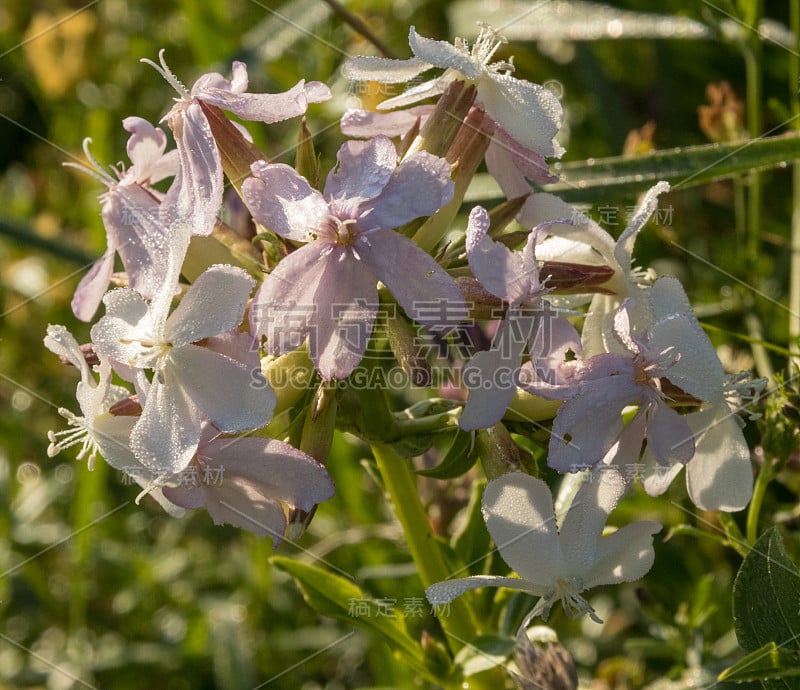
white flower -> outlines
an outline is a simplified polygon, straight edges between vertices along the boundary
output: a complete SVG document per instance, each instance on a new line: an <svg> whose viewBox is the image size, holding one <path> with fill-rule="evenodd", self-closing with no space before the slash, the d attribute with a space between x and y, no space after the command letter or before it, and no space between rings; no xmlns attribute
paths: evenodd
<svg viewBox="0 0 800 690"><path fill-rule="evenodd" d="M461 79L475 84L477 91L476 102L515 142L543 156L560 157L564 150L554 139L562 123L563 114L559 99L545 87L512 77L513 65L508 62L489 62L503 41L491 27L483 27L471 50L465 40L457 38L455 44L429 39L418 35L412 25L409 34L409 45L415 57L407 60L397 60L373 57L356 57L346 61L342 71L348 79L369 80L387 83L408 82L433 66L446 69L441 76L409 89L404 94L381 103L378 109L389 109L405 106L429 97L440 95L453 80Z"/></svg>
<svg viewBox="0 0 800 690"><path fill-rule="evenodd" d="M506 474L488 483L483 498L483 514L489 531L503 558L521 577L474 576L437 583L427 588L426 595L433 605L444 605L469 590L485 586L507 587L542 597L525 621L538 614L546 619L552 606L560 600L567 615L577 618L587 612L594 621L601 622L581 592L596 586L638 580L648 572L654 560L652 536L662 528L656 521L641 521L627 525L604 538L602 534L607 518L625 491L625 481L616 469L609 469L595 475L581 486L558 529L551 492L544 481L519 472Z"/></svg>
<svg viewBox="0 0 800 690"><path fill-rule="evenodd" d="M131 289L116 289L104 297L107 313L90 331L96 350L113 361L136 370L152 369L154 373L149 388L143 372L139 371L138 386L147 392L141 416L131 432L131 446L142 464L154 471L172 474L182 471L195 455L200 437L201 411L220 431L233 432L258 428L269 420L276 401L270 388L253 386L252 371L245 364L195 343L239 327L254 282L243 270L230 266L216 265L207 270L194 282L172 314L167 315L173 291L168 289L149 303Z"/></svg>

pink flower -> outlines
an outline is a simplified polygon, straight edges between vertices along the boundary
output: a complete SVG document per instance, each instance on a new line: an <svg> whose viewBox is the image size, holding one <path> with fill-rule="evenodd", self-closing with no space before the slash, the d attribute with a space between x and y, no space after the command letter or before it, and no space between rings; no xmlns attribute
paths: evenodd
<svg viewBox="0 0 800 690"><path fill-rule="evenodd" d="M388 138L382 135L365 142L349 141L339 149L337 166L328 176L323 195L287 165L258 162L252 165L253 177L243 182L243 197L255 220L284 238L307 243L280 261L256 293L251 310L252 332L267 337L266 349L271 354L282 354L299 346L308 336L311 358L324 379L347 377L360 361L370 336L378 305L377 281L384 283L410 317L432 327L453 323L466 315L466 306L455 282L435 260L406 237L392 230L415 218L434 213L452 198L453 189L448 162L424 152L416 153L398 165L395 148Z"/></svg>

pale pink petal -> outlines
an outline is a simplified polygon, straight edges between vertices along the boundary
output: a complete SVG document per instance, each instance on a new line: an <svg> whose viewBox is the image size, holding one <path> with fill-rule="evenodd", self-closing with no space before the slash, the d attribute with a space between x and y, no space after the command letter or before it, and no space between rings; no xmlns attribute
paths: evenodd
<svg viewBox="0 0 800 690"><path fill-rule="evenodd" d="M309 103L325 101L331 97L330 91L320 82L311 82L307 84L302 80L288 91L275 94L267 94L239 93L215 87L208 87L196 96L205 102L231 112L245 120L269 123L279 122L302 115L307 111Z"/></svg>
<svg viewBox="0 0 800 690"><path fill-rule="evenodd" d="M468 79L475 79L481 76L483 66L469 54L446 41L430 39L417 34L413 25L409 32L409 45L416 58L437 67L454 69Z"/></svg>
<svg viewBox="0 0 800 690"><path fill-rule="evenodd" d="M450 177L451 165L444 159L425 152L419 152L408 157L399 165L380 193L359 207L360 218L358 223L359 231L366 232L376 229L395 229L418 217L432 215L453 198L454 184Z"/></svg>
<svg viewBox="0 0 800 690"><path fill-rule="evenodd" d="M136 183L149 184L157 182L170 174L174 174L177 170L176 164L172 171L165 170L162 161L167 142L167 138L165 132L159 128L154 127L151 123L141 117L131 116L122 120L123 129L131 133L126 145L128 156L133 165L126 178L132 173ZM178 163L172 158L174 164Z"/></svg>
<svg viewBox="0 0 800 690"><path fill-rule="evenodd" d="M170 245L170 230L161 222L158 203L151 194L137 184L120 185L109 193L102 210L102 217L109 236L109 248L113 245L119 254L129 279L129 286L148 299L156 295L163 285L167 274Z"/></svg>
<svg viewBox="0 0 800 690"><path fill-rule="evenodd" d="M140 339L143 332L153 331L152 336L156 335L147 302L136 292L127 288L120 288L107 293L103 300L106 306L106 315L91 328L91 338L98 353L123 364L131 364L141 353Z"/></svg>
<svg viewBox="0 0 800 690"><path fill-rule="evenodd" d="M316 308L309 325L309 353L317 369L325 380L346 378L360 362L370 337L378 305L377 279L367 264L342 248L337 248L327 259L314 300Z"/></svg>
<svg viewBox="0 0 800 690"><path fill-rule="evenodd" d="M282 164L267 164L263 161L257 161L250 166L254 177L246 179L242 186L243 199L256 221L260 224L285 238L303 242L308 241L321 226L329 214L328 204L319 192L311 187L307 181L288 165Z"/></svg>
<svg viewBox="0 0 800 690"><path fill-rule="evenodd" d="M341 146L337 154L337 165L328 174L323 194L328 201L342 198L355 201L371 199L379 195L393 174L397 165L397 154L393 142L383 134L366 141L348 141Z"/></svg>
<svg viewBox="0 0 800 690"><path fill-rule="evenodd" d="M258 384L261 379L254 379L254 372L245 365L220 354L195 345L186 345L171 351L169 363L164 369L174 372L171 377L195 406L201 410L218 429L227 432L244 431L261 427L270 420L275 404L275 396L270 388Z"/></svg>
<svg viewBox="0 0 800 690"><path fill-rule="evenodd" d="M431 327L453 328L467 316L467 309L461 292L454 280L432 257L421 249L410 239L391 230L379 230L360 237L355 246L361 258L379 280L384 283L401 306L412 319Z"/></svg>
<svg viewBox="0 0 800 690"><path fill-rule="evenodd" d="M110 247L101 258L96 261L80 281L71 300L71 308L75 317L84 322L90 322L94 316L107 290L114 269L115 249Z"/></svg>
<svg viewBox="0 0 800 690"><path fill-rule="evenodd" d="M506 319L501 325L495 336L490 350L476 353L468 362L462 374L462 381L469 391L469 395L458 425L465 430L491 427L502 419L516 392L517 375L525 346L528 341L527 333L519 333L515 324Z"/></svg>
<svg viewBox="0 0 800 690"><path fill-rule="evenodd" d="M346 110L340 121L340 129L345 136L361 138L368 138L381 134L391 137L404 136L415 124L419 120L425 120L436 107L431 105L414 106L406 110L382 113L359 109L350 109Z"/></svg>
<svg viewBox="0 0 800 690"><path fill-rule="evenodd" d="M542 155L559 157L563 152L562 148L554 142L554 138L561 126L563 118L563 112L558 98L543 86L498 73L492 73L479 81L476 101L483 105L487 114L507 132L509 136L525 148Z"/></svg>
<svg viewBox="0 0 800 690"><path fill-rule="evenodd" d="M165 322L165 339L175 348L215 335L226 332L240 325L243 317L246 305L255 282L243 269L227 265L214 265L202 273L191 286L178 306Z"/></svg>
<svg viewBox="0 0 800 690"><path fill-rule="evenodd" d="M652 407L648 413L647 432L648 448L660 464L687 463L695 453L695 445L694 436L685 416L679 414L665 402L659 402Z"/></svg>
<svg viewBox="0 0 800 690"><path fill-rule="evenodd" d="M504 561L525 580L543 586L552 585L561 574L562 559L561 546L556 528L552 496L549 488L544 481L519 472L514 472L503 475L487 484L483 498L483 515L488 529Z"/></svg>
<svg viewBox="0 0 800 690"><path fill-rule="evenodd" d="M275 355L283 354L300 346L308 334L309 322L316 308L315 296L324 272L325 263L328 259L328 246L316 240L296 250L280 261L256 292L250 310L251 331L257 336L266 335L266 352Z"/></svg>
<svg viewBox="0 0 800 690"><path fill-rule="evenodd" d="M334 485L326 469L310 456L281 441L257 437L234 438L219 438L210 442L202 449L205 465L212 468L224 468L224 477L241 477L255 486L265 497L280 501L307 511L320 502L330 499L334 494Z"/></svg>
<svg viewBox="0 0 800 690"><path fill-rule="evenodd" d="M180 166L174 182L161 206L161 217L163 222L188 243L188 238L192 233L198 235L210 235L217 221L217 214L223 201L223 171L219 152L208 121L199 104L192 101L170 119L180 159Z"/></svg>
<svg viewBox="0 0 800 690"><path fill-rule="evenodd" d="M482 207L476 206L470 213L467 231L466 246L468 259L471 271L484 288L496 296L511 303L519 302L528 296L530 283L529 274L532 270L538 279L538 270L534 267L526 267L521 253L512 251L501 243L495 242L486 234L489 227L489 215Z"/></svg>
<svg viewBox="0 0 800 690"><path fill-rule="evenodd" d="M602 384L584 388L582 392L568 399L560 409L554 421L549 446L548 465L561 472L568 472L596 464L602 460L608 451L617 440L623 429L622 411L626 405L638 400L639 388L632 379L625 376L611 376L603 380Z"/></svg>
<svg viewBox="0 0 800 690"><path fill-rule="evenodd" d="M404 83L414 78L423 72L431 68L430 64L416 58L404 59L406 60L366 56L357 56L348 59L342 66L342 74L346 79L356 81L375 81L383 83Z"/></svg>

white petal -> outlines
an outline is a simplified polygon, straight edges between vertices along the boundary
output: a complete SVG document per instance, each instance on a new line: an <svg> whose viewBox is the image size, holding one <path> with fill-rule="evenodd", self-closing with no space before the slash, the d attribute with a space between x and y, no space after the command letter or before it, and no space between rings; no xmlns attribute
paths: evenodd
<svg viewBox="0 0 800 690"><path fill-rule="evenodd" d="M629 275L631 268L631 260L634 243L638 234L656 210L658 205L658 196L669 191L670 185L662 180L653 187L645 194L637 211L626 228L620 236L615 249L615 258L625 273Z"/></svg>
<svg viewBox="0 0 800 690"><path fill-rule="evenodd" d="M432 585L427 588L425 593L430 603L434 606L444 605L466 592L480 587L504 587L521 591L540 596L545 593L546 589L521 579L487 575L485 576L472 576L464 578L443 581Z"/></svg>
<svg viewBox="0 0 800 690"><path fill-rule="evenodd" d="M468 79L477 79L483 72L483 65L469 53L446 41L431 39L418 35L412 25L409 32L409 45L412 51L417 58L436 67L454 69Z"/></svg>
<svg viewBox="0 0 800 690"><path fill-rule="evenodd" d="M504 475L488 483L483 496L482 508L487 527L505 562L524 579L543 587L553 584L561 574L562 557L556 526L551 491L544 481L519 472L512 472Z"/></svg>
<svg viewBox="0 0 800 690"><path fill-rule="evenodd" d="M417 58L412 58L403 60L386 58L363 56L357 56L347 60L342 67L342 74L347 80L362 81L374 81L384 83L401 83L409 81L428 69L430 69L432 65Z"/></svg>
<svg viewBox="0 0 800 690"><path fill-rule="evenodd" d="M604 468L586 476L587 480L578 491L559 530L565 575L582 577L591 570L596 560L602 533L608 517L624 493L626 487L624 479L616 469Z"/></svg>
<svg viewBox="0 0 800 690"><path fill-rule="evenodd" d="M585 588L638 580L648 572L653 564L655 556L652 544L654 534L662 530L662 525L655 521L639 521L624 526L612 534L601 539L591 571L583 576L583 584Z"/></svg>
<svg viewBox="0 0 800 690"><path fill-rule="evenodd" d="M220 354L196 345L188 345L173 351L170 355L169 369L173 371L178 384L196 407L203 411L217 428L226 432L245 431L263 426L271 417L275 404L275 396L270 388L260 385L260 369L255 373L245 365Z"/></svg>
<svg viewBox="0 0 800 690"><path fill-rule="evenodd" d="M695 457L686 465L688 494L697 507L706 510L738 511L746 507L752 497L753 473L749 449L735 415L727 411L727 407L723 404L716 409L688 415L688 421L697 434Z"/></svg>
<svg viewBox="0 0 800 690"><path fill-rule="evenodd" d="M560 149L555 146L553 140L561 125L563 118L563 111L557 97L545 87L515 78L504 74L490 73L479 81L476 100L484 106L486 113L504 129L516 142L529 149L544 156L552 157L560 154Z"/></svg>
<svg viewBox="0 0 800 690"><path fill-rule="evenodd" d="M200 436L200 414L193 402L186 395L171 367L167 366L162 373L163 382L157 374L149 390L142 414L133 428L130 440L132 449L138 460L145 466L157 474L176 474L186 468L197 450Z"/></svg>
<svg viewBox="0 0 800 690"><path fill-rule="evenodd" d="M175 348L179 348L189 343L228 331L239 326L242 320L246 304L255 282L244 270L228 265L214 265L201 274L190 287L178 306L168 319L165 328L165 338Z"/></svg>

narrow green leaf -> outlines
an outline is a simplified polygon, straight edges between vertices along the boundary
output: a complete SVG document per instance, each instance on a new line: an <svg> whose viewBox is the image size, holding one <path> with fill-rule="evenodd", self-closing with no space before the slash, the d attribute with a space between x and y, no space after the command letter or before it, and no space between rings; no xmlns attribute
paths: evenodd
<svg viewBox="0 0 800 690"><path fill-rule="evenodd" d="M546 186L546 190L568 201L588 201L615 198L644 191L660 180L667 180L674 188L684 188L776 167L785 166L787 162L800 157L800 136L794 133L780 136L722 144L714 144L659 150L643 156L624 157L619 156L556 164L553 169L561 176L558 183ZM476 175L465 200L470 202L490 200L502 197L494 180L484 175Z"/></svg>
<svg viewBox="0 0 800 690"><path fill-rule="evenodd" d="M744 681L773 679L800 676L800 653L777 646L774 642L770 642L759 649L749 654L735 664L719 674L718 680L739 682Z"/></svg>
<svg viewBox="0 0 800 690"><path fill-rule="evenodd" d="M270 560L274 565L292 576L298 585L307 603L320 614L348 621L380 635L395 649L402 653L404 657L418 672L427 674L422 648L407 632L404 617L401 610L393 609L389 612L351 581L313 565L284 557L275 556Z"/></svg>
<svg viewBox="0 0 800 690"><path fill-rule="evenodd" d="M471 433L458 430L455 435L452 443L441 463L432 469L417 471L417 474L442 480L460 477L472 467L477 460L477 454L473 452L473 439Z"/></svg>

